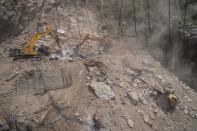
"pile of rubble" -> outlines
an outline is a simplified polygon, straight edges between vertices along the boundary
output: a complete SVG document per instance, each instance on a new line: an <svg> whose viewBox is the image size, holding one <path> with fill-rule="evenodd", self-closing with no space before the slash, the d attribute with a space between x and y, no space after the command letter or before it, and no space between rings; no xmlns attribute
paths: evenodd
<svg viewBox="0 0 197 131"><path fill-rule="evenodd" d="M86 80L87 86L91 87L94 92L98 98L100 98L104 100L106 100L115 99L115 95L110 86L113 86L113 82L109 79L105 73L105 72L102 71L102 67L100 66L104 66L103 63L99 65L96 61L97 66L87 66Z"/></svg>

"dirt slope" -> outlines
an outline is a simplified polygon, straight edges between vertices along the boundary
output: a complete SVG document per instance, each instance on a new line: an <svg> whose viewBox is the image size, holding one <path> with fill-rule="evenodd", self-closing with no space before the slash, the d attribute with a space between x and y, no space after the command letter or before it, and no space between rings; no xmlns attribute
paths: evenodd
<svg viewBox="0 0 197 131"><path fill-rule="evenodd" d="M147 52L141 48L140 43L134 39L130 39L114 40L109 38L106 40L109 47L100 54L95 54L91 55L91 59L83 59L76 57L73 62L43 60L39 62L26 60L22 61L16 61L12 62L6 55L2 55L1 60L1 86L0 90L1 94L0 99L1 126L3 124L3 128L7 128L23 130L53 130L83 131L102 130L125 131L129 130L144 131L152 130L167 131L171 130L176 131L182 130L191 131L195 131L197 122L196 117L197 100L196 93L191 89L182 83L172 74L161 66L157 61L153 60ZM179 98L179 102L173 111L166 111L167 103L159 101L159 98L152 97L151 93L155 90L163 91L166 87L171 87ZM94 80L103 82L110 86L116 97L110 100L104 100L97 97L90 84ZM128 93L135 93L139 98L137 105L133 105L129 98ZM51 80L60 82L51 84ZM102 64L90 64L99 62ZM64 79L64 85L60 79ZM132 121L129 127L128 121ZM95 46L91 48L99 48ZM105 46L100 46L104 49Z"/></svg>

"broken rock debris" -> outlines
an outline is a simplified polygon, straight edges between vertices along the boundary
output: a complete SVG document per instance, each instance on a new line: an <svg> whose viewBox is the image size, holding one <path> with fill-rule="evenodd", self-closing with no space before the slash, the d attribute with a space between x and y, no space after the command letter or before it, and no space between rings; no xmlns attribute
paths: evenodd
<svg viewBox="0 0 197 131"><path fill-rule="evenodd" d="M63 48L55 53L52 53L49 58L51 60L59 60L72 61L75 54L74 51L75 50L69 47L65 46L63 47L61 47Z"/></svg>
<svg viewBox="0 0 197 131"><path fill-rule="evenodd" d="M63 29L59 28L58 30L57 28L57 32L60 34L65 34L65 31Z"/></svg>
<svg viewBox="0 0 197 131"><path fill-rule="evenodd" d="M105 126L102 120L102 115L99 113L95 113L93 117L94 125L97 129L104 127L105 127Z"/></svg>
<svg viewBox="0 0 197 131"><path fill-rule="evenodd" d="M148 114L146 114L143 110L139 109L137 111L141 116L145 124L146 124L150 127L154 126L153 125L153 124Z"/></svg>
<svg viewBox="0 0 197 131"><path fill-rule="evenodd" d="M127 95L131 103L136 106L139 101L139 97L137 93L135 92L128 92L128 94Z"/></svg>
<svg viewBox="0 0 197 131"><path fill-rule="evenodd" d="M133 128L134 127L134 123L131 119L127 119L127 122L130 128Z"/></svg>
<svg viewBox="0 0 197 131"><path fill-rule="evenodd" d="M91 83L90 87L91 85L91 87L94 91L94 92L96 95L98 97L105 100L114 99L115 98L115 94L114 93L110 87L110 86L106 84L103 82L98 82L95 80L94 79Z"/></svg>
<svg viewBox="0 0 197 131"><path fill-rule="evenodd" d="M144 113L143 112L142 116L145 123L151 127L153 126L153 125L148 115Z"/></svg>

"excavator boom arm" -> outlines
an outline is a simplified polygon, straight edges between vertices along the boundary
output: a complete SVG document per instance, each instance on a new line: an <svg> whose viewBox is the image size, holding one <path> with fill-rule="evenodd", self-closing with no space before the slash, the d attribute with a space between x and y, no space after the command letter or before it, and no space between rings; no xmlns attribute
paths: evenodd
<svg viewBox="0 0 197 131"><path fill-rule="evenodd" d="M22 50L22 51L24 54L35 55L34 48L37 41L43 36L50 33L52 30L48 25L46 28L46 31L35 33L37 34L33 35L27 44Z"/></svg>

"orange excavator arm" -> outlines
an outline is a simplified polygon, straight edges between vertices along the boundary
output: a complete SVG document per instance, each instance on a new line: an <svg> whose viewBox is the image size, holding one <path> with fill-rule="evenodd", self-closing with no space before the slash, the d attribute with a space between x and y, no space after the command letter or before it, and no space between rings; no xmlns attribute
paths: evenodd
<svg viewBox="0 0 197 131"><path fill-rule="evenodd" d="M86 34L82 41L79 45L80 46L84 44L87 40L97 41L101 41L103 39L101 38L95 37L91 37L90 34Z"/></svg>
<svg viewBox="0 0 197 131"><path fill-rule="evenodd" d="M51 27L47 25L46 28L46 30L42 32L39 32L32 36L30 40L29 40L27 44L22 50L23 54L26 55L32 55L33 56L38 55L38 51L37 53L34 48L35 48L35 45L38 40L43 36L52 32L52 31Z"/></svg>

